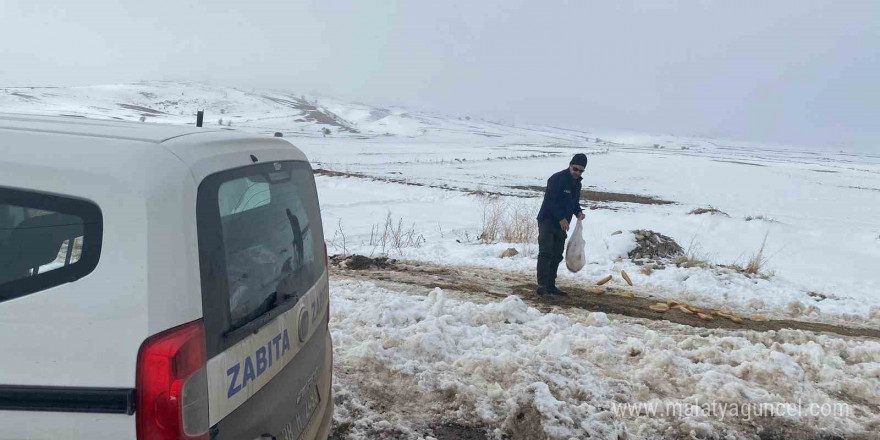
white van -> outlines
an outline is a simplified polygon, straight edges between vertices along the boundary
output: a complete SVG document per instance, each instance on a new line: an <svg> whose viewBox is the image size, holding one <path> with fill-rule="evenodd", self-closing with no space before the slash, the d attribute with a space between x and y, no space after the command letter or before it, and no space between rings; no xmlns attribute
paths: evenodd
<svg viewBox="0 0 880 440"><path fill-rule="evenodd" d="M328 329L328 266L313 172L304 154L284 139L181 126L0 114L0 439L326 439L334 410L331 392L332 343Z"/></svg>

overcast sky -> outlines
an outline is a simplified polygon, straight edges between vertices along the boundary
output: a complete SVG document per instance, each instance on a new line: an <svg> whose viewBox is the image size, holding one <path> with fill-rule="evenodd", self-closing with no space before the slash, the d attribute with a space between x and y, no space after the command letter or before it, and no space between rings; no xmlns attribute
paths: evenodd
<svg viewBox="0 0 880 440"><path fill-rule="evenodd" d="M703 135L880 151L880 0L676 1L444 0L440 1L150 0L0 0L0 86L90 85L156 79L205 81L215 84L289 89L295 92L320 93L382 105L400 105L452 114L590 128L630 129L644 132Z"/></svg>

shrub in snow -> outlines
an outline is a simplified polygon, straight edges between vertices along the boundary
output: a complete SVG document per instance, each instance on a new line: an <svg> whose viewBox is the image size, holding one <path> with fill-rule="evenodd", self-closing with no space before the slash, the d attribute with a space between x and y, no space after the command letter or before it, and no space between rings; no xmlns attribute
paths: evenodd
<svg viewBox="0 0 880 440"><path fill-rule="evenodd" d="M765 235L764 239L760 248L757 252L750 257L743 271L747 274L755 275L760 273L766 265L768 258L764 254L765 247L768 236L769 235Z"/></svg>
<svg viewBox="0 0 880 440"><path fill-rule="evenodd" d="M716 208L709 206L711 207L705 208L698 208L694 209L687 214L691 215L700 215L704 214L721 215L728 217L730 216L728 214Z"/></svg>
<svg viewBox="0 0 880 440"><path fill-rule="evenodd" d="M499 241L507 243L534 243L537 238L537 225L534 219L537 215L538 205L525 201L512 201L489 195L479 195L483 211L482 222L482 232L479 238L485 243L493 243Z"/></svg>
<svg viewBox="0 0 880 440"><path fill-rule="evenodd" d="M408 230L403 229L404 225L402 217L395 222L390 211L388 211L385 221L384 226L380 227L378 224L374 224L371 230L369 245L373 247L373 252L379 251L381 254L386 255L393 250L397 250L399 254L403 254L403 249L408 248L419 248L427 241L423 235L416 232L414 222Z"/></svg>

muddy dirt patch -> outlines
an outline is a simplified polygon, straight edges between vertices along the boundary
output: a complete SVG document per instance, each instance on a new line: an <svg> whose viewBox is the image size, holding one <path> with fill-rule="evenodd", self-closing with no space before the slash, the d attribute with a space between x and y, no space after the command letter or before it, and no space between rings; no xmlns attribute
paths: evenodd
<svg viewBox="0 0 880 440"><path fill-rule="evenodd" d="M588 202L607 203L629 203L649 205L663 205L676 204L673 201L663 200L653 196L649 196L621 193L601 191L586 189L581 192L582 199ZM534 192L543 194L546 188L542 186L512 186L509 188L514 189Z"/></svg>
<svg viewBox="0 0 880 440"><path fill-rule="evenodd" d="M373 258L360 255L350 255L348 256L334 255L330 257L331 265L344 270L379 270L388 268L390 265L395 263L395 260L390 260L386 257L377 257Z"/></svg>
<svg viewBox="0 0 880 440"><path fill-rule="evenodd" d="M489 438L484 429L475 427L467 426L456 423L442 423L432 427L433 437L439 440L486 440Z"/></svg>
<svg viewBox="0 0 880 440"><path fill-rule="evenodd" d="M502 299L510 295L518 295L531 306L548 313L555 307L568 307L651 320L664 321L701 328L750 330L763 332L789 329L833 333L845 336L880 338L880 330L868 328L855 328L829 324L789 320L759 320L743 319L738 322L715 314L715 310L697 310L712 319L701 318L698 313L675 306L663 311L651 310L660 301L656 298L635 295L636 290L632 288L610 287L600 287L562 282L558 287L569 294L565 296L540 296L536 294L536 285L531 274L505 273L492 269L468 267L449 267L417 262L399 261L389 262L384 269L352 270L334 266L332 276L337 276L418 286L430 289L437 287Z"/></svg>

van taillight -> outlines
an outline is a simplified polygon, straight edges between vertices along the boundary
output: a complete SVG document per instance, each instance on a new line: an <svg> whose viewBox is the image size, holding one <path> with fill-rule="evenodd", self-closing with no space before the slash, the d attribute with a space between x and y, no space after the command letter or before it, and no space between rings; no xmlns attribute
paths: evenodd
<svg viewBox="0 0 880 440"><path fill-rule="evenodd" d="M325 260L326 266L328 269L329 271L330 263L329 256L326 242L324 242L324 246Z"/></svg>
<svg viewBox="0 0 880 440"><path fill-rule="evenodd" d="M138 354L136 376L136 427L138 440L162 440L207 439L209 427L205 332L202 320L197 320L168 330L148 338L141 346Z"/></svg>

